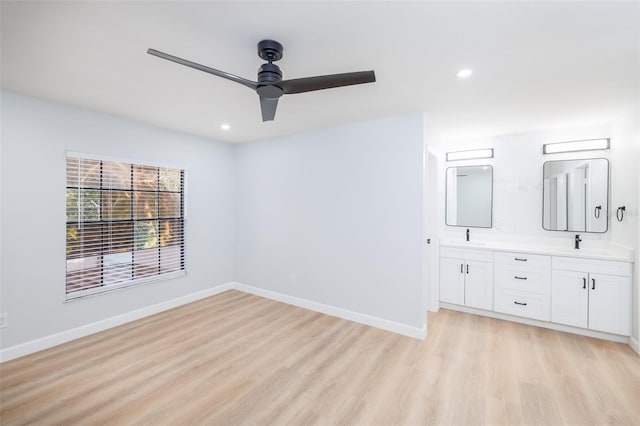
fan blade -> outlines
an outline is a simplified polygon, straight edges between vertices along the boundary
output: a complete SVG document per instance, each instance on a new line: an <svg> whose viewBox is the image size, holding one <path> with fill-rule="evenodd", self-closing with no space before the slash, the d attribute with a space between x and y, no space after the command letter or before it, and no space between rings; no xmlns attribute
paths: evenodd
<svg viewBox="0 0 640 426"><path fill-rule="evenodd" d="M285 94L292 94L319 90L331 88L375 82L375 75L374 71L362 71L357 72L319 76L305 78L286 80L277 83L284 91Z"/></svg>
<svg viewBox="0 0 640 426"><path fill-rule="evenodd" d="M260 97L260 102L263 122L269 121L273 121L274 119L279 98L268 98Z"/></svg>
<svg viewBox="0 0 640 426"><path fill-rule="evenodd" d="M199 70L214 75L233 81L255 90L257 87L257 83L232 74L201 65L175 56L152 49L148 49L147 53L158 57L164 59Z"/></svg>

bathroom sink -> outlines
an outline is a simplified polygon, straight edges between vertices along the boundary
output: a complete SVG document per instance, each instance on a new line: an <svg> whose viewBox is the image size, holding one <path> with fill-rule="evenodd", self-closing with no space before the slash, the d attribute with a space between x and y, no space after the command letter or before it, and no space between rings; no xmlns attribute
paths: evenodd
<svg viewBox="0 0 640 426"><path fill-rule="evenodd" d="M472 246L486 246L487 244L486 242L480 241L465 241L461 244Z"/></svg>
<svg viewBox="0 0 640 426"><path fill-rule="evenodd" d="M613 256L616 254L608 250L604 249L580 248L582 249L567 248L561 247L563 248L554 248L553 251L559 253L580 256L580 255L589 256Z"/></svg>
<svg viewBox="0 0 640 426"><path fill-rule="evenodd" d="M459 246L480 247L486 246L487 244L486 242L482 241L476 241L454 240L448 240L450 241L446 241L443 243Z"/></svg>

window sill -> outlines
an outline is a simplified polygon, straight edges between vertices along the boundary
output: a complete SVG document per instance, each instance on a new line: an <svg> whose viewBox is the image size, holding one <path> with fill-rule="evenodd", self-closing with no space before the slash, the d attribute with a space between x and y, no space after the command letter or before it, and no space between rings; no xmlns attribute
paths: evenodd
<svg viewBox="0 0 640 426"><path fill-rule="evenodd" d="M179 271L175 271L164 274L141 278L134 280L112 285L108 285L71 293L65 295L65 299L64 302L71 302L95 296L113 292L150 283L172 279L187 275L186 270Z"/></svg>

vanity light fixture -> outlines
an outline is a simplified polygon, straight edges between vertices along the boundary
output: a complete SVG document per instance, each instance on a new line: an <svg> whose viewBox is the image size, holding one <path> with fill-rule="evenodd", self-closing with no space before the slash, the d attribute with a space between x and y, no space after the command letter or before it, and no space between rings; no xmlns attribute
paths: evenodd
<svg viewBox="0 0 640 426"><path fill-rule="evenodd" d="M551 154L569 152L610 149L610 141L609 137L604 139L596 139L572 141L555 143L543 144L543 154Z"/></svg>
<svg viewBox="0 0 640 426"><path fill-rule="evenodd" d="M494 148L489 148L487 149L480 149L463 151L449 152L446 153L446 161L453 161L473 159L493 158L494 154Z"/></svg>

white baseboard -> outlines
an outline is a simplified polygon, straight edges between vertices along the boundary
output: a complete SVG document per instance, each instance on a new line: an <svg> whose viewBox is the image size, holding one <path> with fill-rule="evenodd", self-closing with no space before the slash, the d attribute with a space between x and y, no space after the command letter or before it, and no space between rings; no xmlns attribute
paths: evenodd
<svg viewBox="0 0 640 426"><path fill-rule="evenodd" d="M464 312L499 319L530 325L536 326L544 328L592 337L622 343L628 343L631 338L624 336L609 333L590 330L569 326L543 321L531 319L490 311L441 302L440 307L442 308Z"/></svg>
<svg viewBox="0 0 640 426"><path fill-rule="evenodd" d="M640 345L639 341L634 338L632 337L633 336L629 337L628 345L639 355L640 355Z"/></svg>
<svg viewBox="0 0 640 426"><path fill-rule="evenodd" d="M291 296L233 282L229 282L221 285L173 299L82 326L20 344L0 350L0 363L46 349L111 328L130 322L167 310L208 297L230 290L237 290L322 313L360 323L418 339L424 339L426 335L426 325L422 328L413 327L387 320Z"/></svg>
<svg viewBox="0 0 640 426"><path fill-rule="evenodd" d="M72 340L89 335L133 321L170 309L230 290L234 288L234 283L226 283L221 285L193 293L163 302L82 326L48 336L20 344L0 350L0 363L65 343Z"/></svg>
<svg viewBox="0 0 640 426"><path fill-rule="evenodd" d="M421 340L425 338L427 333L426 324L423 328L414 327L388 320L316 302L267 290L238 283L234 283L234 289L284 303L329 315L370 326Z"/></svg>

